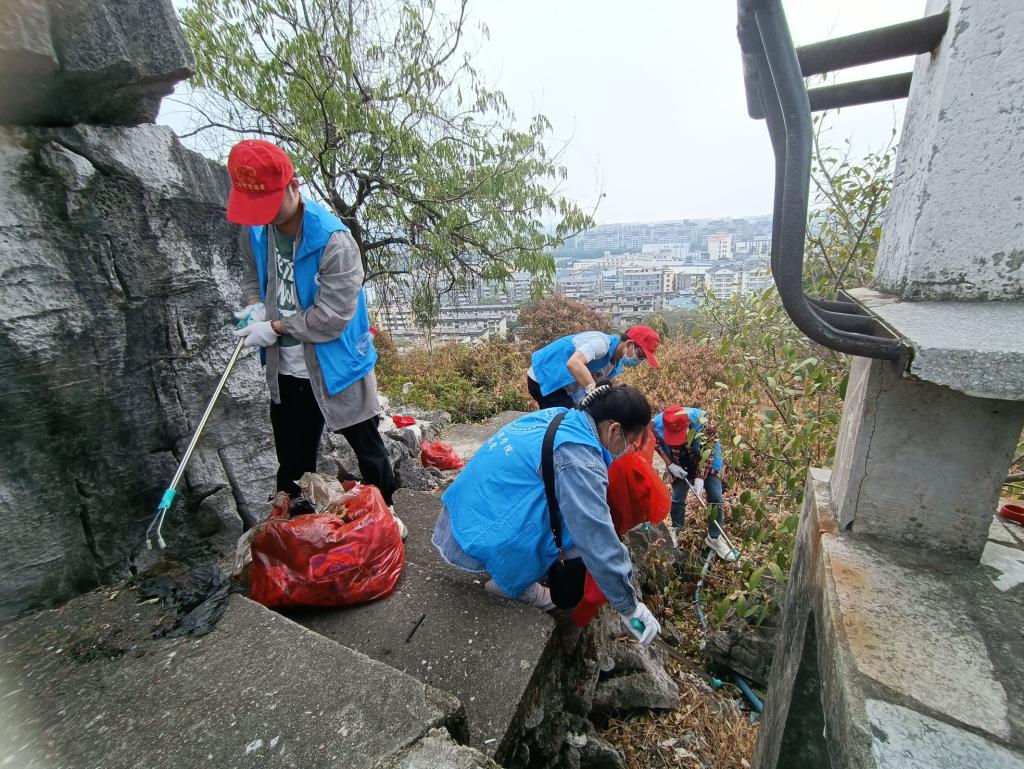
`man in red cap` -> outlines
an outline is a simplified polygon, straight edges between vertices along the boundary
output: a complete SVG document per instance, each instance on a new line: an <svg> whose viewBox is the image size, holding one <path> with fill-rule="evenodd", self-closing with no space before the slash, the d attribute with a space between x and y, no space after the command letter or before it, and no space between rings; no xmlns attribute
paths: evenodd
<svg viewBox="0 0 1024 769"><path fill-rule="evenodd" d="M664 461L672 481L671 521L673 527L682 528L685 522L687 496L692 488L695 495L706 494L708 509L708 531L705 544L724 560L735 560L735 555L723 537L724 517L722 510L723 492L721 474L724 469L724 461L716 427L703 409L671 405L653 418L652 423L656 440L656 449ZM708 444L713 441L709 456L704 455Z"/></svg>
<svg viewBox="0 0 1024 769"><path fill-rule="evenodd" d="M249 346L259 347L271 395L271 418L278 461L277 488L297 496L296 482L306 471L315 472L323 425L345 437L356 454L363 481L377 486L389 507L397 484L388 454L377 428L380 411L374 369L377 358L362 286L364 274L359 250L347 227L323 206L302 197L289 155L266 141L246 140L234 145L227 162L232 185L227 206L227 219L242 225L241 244L245 258L242 288L243 308L236 314L241 326L235 333ZM404 538L405 526L398 522Z"/></svg>
<svg viewBox="0 0 1024 769"><path fill-rule="evenodd" d="M646 360L656 369L659 365L655 352L660 342L658 333L648 326L638 325L630 328L621 337L597 331L582 332L562 337L533 353L527 376L529 393L541 409L561 406L572 408L596 387L596 380L609 380L618 375L624 367L633 367Z"/></svg>

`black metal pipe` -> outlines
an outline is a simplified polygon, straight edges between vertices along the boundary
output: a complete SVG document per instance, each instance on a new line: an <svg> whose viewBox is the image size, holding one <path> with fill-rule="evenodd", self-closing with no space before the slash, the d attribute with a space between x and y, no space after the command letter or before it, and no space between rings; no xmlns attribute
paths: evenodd
<svg viewBox="0 0 1024 769"><path fill-rule="evenodd" d="M808 96L811 111L821 111L851 106L907 98L910 89L912 72L898 74L809 89Z"/></svg>
<svg viewBox="0 0 1024 769"><path fill-rule="evenodd" d="M864 309L858 303L840 300L832 300L808 297L808 301L812 304L821 309L843 313L865 315Z"/></svg>
<svg viewBox="0 0 1024 769"><path fill-rule="evenodd" d="M788 27L778 0L769 0L751 5L762 48L778 103L779 113L770 116L775 128L770 128L774 139L778 132L777 117L781 114L785 137L784 165L776 167L776 192L782 191L780 221L773 231L779 231L776 283L784 307L796 326L812 340L841 352L869 357L896 360L903 354L903 346L897 341L839 330L820 317L803 292L802 278L810 172L811 134L810 106ZM765 112L774 112L770 97L762 87ZM780 209L778 196L775 211ZM777 160L781 153L776 149Z"/></svg>
<svg viewBox="0 0 1024 769"><path fill-rule="evenodd" d="M796 51L802 75L806 77L861 65L930 52L938 45L946 31L949 20L949 13L947 9L941 13L910 21L799 47Z"/></svg>
<svg viewBox="0 0 1024 769"><path fill-rule="evenodd" d="M842 331L848 331L869 334L874 334L877 330L877 322L869 316L857 314L835 312L817 307L815 302L810 302L814 313L824 322Z"/></svg>

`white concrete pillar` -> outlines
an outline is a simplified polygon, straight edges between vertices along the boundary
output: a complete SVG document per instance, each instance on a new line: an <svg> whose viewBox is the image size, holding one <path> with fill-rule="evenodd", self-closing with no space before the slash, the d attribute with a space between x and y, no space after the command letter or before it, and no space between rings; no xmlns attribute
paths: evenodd
<svg viewBox="0 0 1024 769"><path fill-rule="evenodd" d="M881 290L907 299L1024 300L1024 3L1019 0L928 0L927 13L939 13L948 3L951 15L948 30L934 54L917 57L897 161L894 191L884 226L876 270L876 286Z"/></svg>

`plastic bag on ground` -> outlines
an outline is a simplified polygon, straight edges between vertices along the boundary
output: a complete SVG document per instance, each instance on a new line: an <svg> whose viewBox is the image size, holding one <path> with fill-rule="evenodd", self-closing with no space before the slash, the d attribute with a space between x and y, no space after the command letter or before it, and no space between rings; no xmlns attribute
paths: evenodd
<svg viewBox="0 0 1024 769"><path fill-rule="evenodd" d="M667 488L642 452L631 452L618 459L609 467L608 502L615 531L621 536L635 527L645 522L656 524L664 521L670 511L671 497ZM585 579L583 596L573 612L573 622L581 627L588 625L599 609L607 600L589 572Z"/></svg>
<svg viewBox="0 0 1024 769"><path fill-rule="evenodd" d="M425 467L434 467L441 470L454 470L463 468L465 464L451 445L437 441L424 441L421 445L421 464Z"/></svg>
<svg viewBox="0 0 1024 769"><path fill-rule="evenodd" d="M337 478L313 472L306 472L296 482L302 497L312 502L317 513L323 513L342 514L346 501L354 495L354 491L345 487Z"/></svg>
<svg viewBox="0 0 1024 769"><path fill-rule="evenodd" d="M408 427L413 425L416 423L416 419L410 416L392 415L391 418L395 426L399 428Z"/></svg>
<svg viewBox="0 0 1024 769"><path fill-rule="evenodd" d="M179 563L162 564L163 568L158 573L154 570L137 578L137 595L142 599L160 598L165 607L174 608L174 613L165 619L152 633L153 638L176 638L184 635L203 636L211 631L224 613L232 587L215 561L205 561L188 565Z"/></svg>
<svg viewBox="0 0 1024 769"><path fill-rule="evenodd" d="M305 515L285 520L271 520L259 526L252 540L252 562L249 573L250 598L270 608L303 607L334 607L363 603L387 596L393 591L404 565L404 548L395 520L376 487L362 484L354 486L343 510L344 516L326 513Z"/></svg>

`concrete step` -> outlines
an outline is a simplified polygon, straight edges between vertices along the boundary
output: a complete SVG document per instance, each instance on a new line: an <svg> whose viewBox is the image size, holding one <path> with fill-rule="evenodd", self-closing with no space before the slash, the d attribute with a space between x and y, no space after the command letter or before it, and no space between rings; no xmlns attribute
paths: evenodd
<svg viewBox="0 0 1024 769"><path fill-rule="evenodd" d="M465 737L465 713L456 698L360 653L314 633L240 596L232 596L219 625L205 637L153 640L149 636L164 612L156 605L137 605L134 593L123 589L112 601L110 588L85 595L57 609L33 615L0 630L0 764L7 769L134 768L175 769L182 767L301 767L305 769L362 769L382 765L398 767L416 742L440 727ZM431 769L471 767L463 758L432 762Z"/></svg>
<svg viewBox="0 0 1024 769"><path fill-rule="evenodd" d="M394 496L394 506L399 516L407 526L409 535L405 542L406 561L443 573L450 578L464 581L481 587L489 578L486 573L474 574L456 569L446 563L432 543L432 537L434 526L443 507L440 499L437 495L427 492L399 489Z"/></svg>
<svg viewBox="0 0 1024 769"><path fill-rule="evenodd" d="M501 762L515 746L516 726L534 688L534 672L544 666L549 655L555 654L554 621L542 612L511 601L496 598L451 572L408 561L395 592L385 599L351 608L291 614L293 619L313 631L453 695L465 705L469 726L469 744Z"/></svg>

